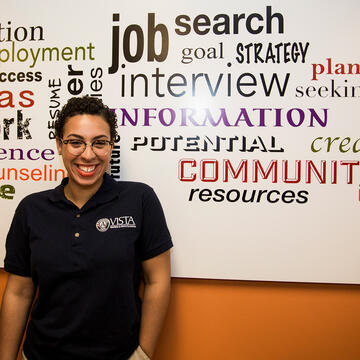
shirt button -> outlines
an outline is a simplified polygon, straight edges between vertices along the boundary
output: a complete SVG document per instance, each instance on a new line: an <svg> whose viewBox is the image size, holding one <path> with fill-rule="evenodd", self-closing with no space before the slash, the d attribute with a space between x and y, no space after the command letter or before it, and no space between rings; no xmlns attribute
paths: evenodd
<svg viewBox="0 0 360 360"><path fill-rule="evenodd" d="M80 235L78 232L74 234L77 239Z"/></svg>
<svg viewBox="0 0 360 360"><path fill-rule="evenodd" d="M77 218L81 218L79 217L82 215L78 214L76 216Z"/></svg>

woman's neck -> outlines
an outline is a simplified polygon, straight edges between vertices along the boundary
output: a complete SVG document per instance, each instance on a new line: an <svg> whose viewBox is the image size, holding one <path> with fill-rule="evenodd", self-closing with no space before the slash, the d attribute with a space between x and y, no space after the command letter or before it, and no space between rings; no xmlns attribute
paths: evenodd
<svg viewBox="0 0 360 360"><path fill-rule="evenodd" d="M102 183L102 179L101 178L101 182L91 185L93 186L88 187L80 186L76 183L70 180L69 178L69 181L67 185L65 185L64 190L65 197L72 202L80 209L84 206L91 197L97 192L100 187Z"/></svg>

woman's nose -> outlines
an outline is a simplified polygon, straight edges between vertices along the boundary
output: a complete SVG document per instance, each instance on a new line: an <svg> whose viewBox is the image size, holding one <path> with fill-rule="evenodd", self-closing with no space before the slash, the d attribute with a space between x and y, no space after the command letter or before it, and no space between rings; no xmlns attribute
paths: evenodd
<svg viewBox="0 0 360 360"><path fill-rule="evenodd" d="M85 149L81 155L81 157L85 158L86 159L91 159L96 157L96 155L93 150L91 145L90 144L86 144L86 145Z"/></svg>

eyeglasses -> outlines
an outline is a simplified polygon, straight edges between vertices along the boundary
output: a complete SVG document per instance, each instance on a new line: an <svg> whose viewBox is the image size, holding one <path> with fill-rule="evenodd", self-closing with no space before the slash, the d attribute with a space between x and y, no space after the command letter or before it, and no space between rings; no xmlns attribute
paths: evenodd
<svg viewBox="0 0 360 360"><path fill-rule="evenodd" d="M108 140L102 139L98 139L93 141L89 144L82 140L78 139L70 139L66 140L60 139L60 140L66 147L67 151L73 155L78 156L83 153L88 145L89 145L94 153L98 156L104 156L108 154L111 150L114 142Z"/></svg>

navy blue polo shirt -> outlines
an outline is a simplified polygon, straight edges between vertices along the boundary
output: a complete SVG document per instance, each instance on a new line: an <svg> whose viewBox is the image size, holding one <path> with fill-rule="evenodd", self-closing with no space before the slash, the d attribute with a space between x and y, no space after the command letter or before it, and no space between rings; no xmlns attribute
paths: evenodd
<svg viewBox="0 0 360 360"><path fill-rule="evenodd" d="M141 276L141 262L158 255L172 247L171 239L160 203L152 188L142 183L130 182L117 182L105 173L103 182L97 193L80 209L64 197L64 186L68 182L67 178L55 189L33 194L23 199L16 210L6 241L5 271L22 276L31 276L35 285L39 287L38 297L33 308L24 346L24 351L29 360L116 360L127 359L138 345L141 311L141 301L138 295L138 289Z"/></svg>

